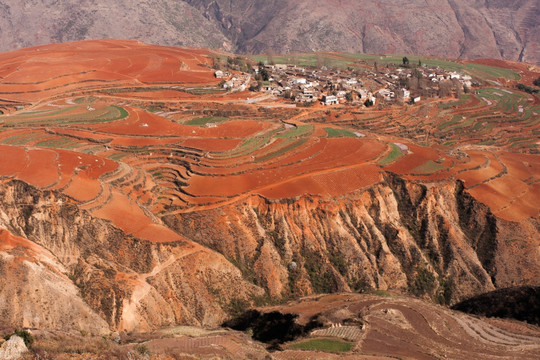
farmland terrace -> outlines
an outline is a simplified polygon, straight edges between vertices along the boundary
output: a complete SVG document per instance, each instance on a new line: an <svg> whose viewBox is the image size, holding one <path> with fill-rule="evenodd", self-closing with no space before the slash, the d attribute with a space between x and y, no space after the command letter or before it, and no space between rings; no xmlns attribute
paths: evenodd
<svg viewBox="0 0 540 360"><path fill-rule="evenodd" d="M540 98L516 88L516 78L503 78L510 73L531 81L540 75L511 62L495 72L496 64L451 62L453 71L466 68L482 81L471 92L431 98L413 104L384 102L370 107L360 104L297 106L290 100L247 90L225 91L213 68L216 57L228 57L208 50L160 47L129 41L104 40L42 46L0 54L0 181L6 193L0 227L17 236L39 242L43 251L60 252L65 281L80 288L88 306L105 320L110 330L145 331L172 324L215 326L230 315L238 302L252 304L258 299L293 297L333 291L357 291L370 288L393 289L449 304L475 294L518 283L539 284L540 260L537 255L540 202ZM437 351L453 350L458 357L470 356L466 347L456 351L459 337L451 331L454 326L471 339L468 343L496 358L492 343L513 354L516 349L535 355L531 336L515 336L508 329L482 323L476 319L414 309L399 299L385 304L373 300L368 315L372 326L359 342L353 333L355 350L379 356L403 356L401 352L380 353L376 348L398 349L398 338L417 332L423 335L402 350L423 358L433 358L420 348L430 348L434 331L451 336ZM50 233L64 240L45 239L41 219L54 218L58 212L77 222L83 243L71 246L65 220L55 221ZM106 241L114 234L120 238L110 253L90 256L92 241ZM189 289L175 280L174 269L181 271ZM83 227L88 218L96 229L92 236ZM358 61L351 55L340 55L340 61ZM286 353L302 358L301 351L290 348ZM16 197L22 189L32 195ZM232 346L230 337L219 340ZM100 289L107 285L111 295Z"/></svg>

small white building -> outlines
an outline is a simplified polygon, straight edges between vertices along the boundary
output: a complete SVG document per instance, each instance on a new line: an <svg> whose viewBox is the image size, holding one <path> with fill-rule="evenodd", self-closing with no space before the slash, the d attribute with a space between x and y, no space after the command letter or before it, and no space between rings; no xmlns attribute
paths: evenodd
<svg viewBox="0 0 540 360"><path fill-rule="evenodd" d="M224 78L224 72L220 70L217 70L214 74L216 78L220 79Z"/></svg>
<svg viewBox="0 0 540 360"><path fill-rule="evenodd" d="M395 94L393 91L389 91L391 90L385 88L385 89L380 90L379 93L386 101L390 101L394 100L395 96Z"/></svg>
<svg viewBox="0 0 540 360"><path fill-rule="evenodd" d="M333 105L338 104L338 100L336 96L332 95L323 95L322 99L322 103L325 105Z"/></svg>
<svg viewBox="0 0 540 360"><path fill-rule="evenodd" d="M406 99L410 98L410 91L404 88L401 88L398 93L401 98Z"/></svg>

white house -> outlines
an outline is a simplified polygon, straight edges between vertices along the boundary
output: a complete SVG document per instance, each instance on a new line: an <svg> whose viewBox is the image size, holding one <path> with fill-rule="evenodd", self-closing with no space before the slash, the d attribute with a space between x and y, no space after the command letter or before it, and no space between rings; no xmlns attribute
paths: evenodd
<svg viewBox="0 0 540 360"><path fill-rule="evenodd" d="M410 91L404 88L403 88L399 90L399 96L404 99L410 98Z"/></svg>
<svg viewBox="0 0 540 360"><path fill-rule="evenodd" d="M391 91L390 90L385 88L385 89L380 90L379 93L384 99L388 101L392 101L395 97L395 93Z"/></svg>
<svg viewBox="0 0 540 360"><path fill-rule="evenodd" d="M336 96L332 95L323 95L322 100L322 101L324 105L329 105L338 104L338 100Z"/></svg>

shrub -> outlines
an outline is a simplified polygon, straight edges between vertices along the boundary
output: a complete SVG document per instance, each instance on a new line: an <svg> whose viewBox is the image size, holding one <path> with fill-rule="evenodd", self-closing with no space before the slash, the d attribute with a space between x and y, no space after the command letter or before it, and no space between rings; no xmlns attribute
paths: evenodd
<svg viewBox="0 0 540 360"><path fill-rule="evenodd" d="M539 91L539 90L534 88L530 86L529 86L519 83L517 86L518 89L526 92L532 94L538 93Z"/></svg>
<svg viewBox="0 0 540 360"><path fill-rule="evenodd" d="M143 355L150 355L150 351L147 345L145 344L138 344L134 346L134 349L138 354Z"/></svg>
<svg viewBox="0 0 540 360"><path fill-rule="evenodd" d="M34 339L30 332L26 330L22 329L16 329L13 333L5 336L3 339L8 340L12 337L10 336L16 335L24 340L24 342L27 347L32 347L30 346L34 343Z"/></svg>
<svg viewBox="0 0 540 360"><path fill-rule="evenodd" d="M429 294L435 289L436 285L436 280L434 276L430 271L425 268L421 267L422 268L418 268L416 277L409 284L409 289L413 294L417 296L421 296L425 294Z"/></svg>

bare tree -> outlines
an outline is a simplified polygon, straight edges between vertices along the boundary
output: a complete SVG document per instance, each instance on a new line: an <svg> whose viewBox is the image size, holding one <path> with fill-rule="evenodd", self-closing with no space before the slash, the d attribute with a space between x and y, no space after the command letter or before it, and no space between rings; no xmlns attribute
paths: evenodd
<svg viewBox="0 0 540 360"><path fill-rule="evenodd" d="M267 52L267 64L272 65L276 64L275 63L274 60L274 56L275 54L273 50L274 49L268 49Z"/></svg>
<svg viewBox="0 0 540 360"><path fill-rule="evenodd" d="M456 98L462 97L461 96L463 92L463 88L461 84L458 79L453 79L453 86L454 84Z"/></svg>
<svg viewBox="0 0 540 360"><path fill-rule="evenodd" d="M442 80L439 84L439 88L438 95L442 98L447 97L451 95L452 87L452 82L447 80L443 81Z"/></svg>

